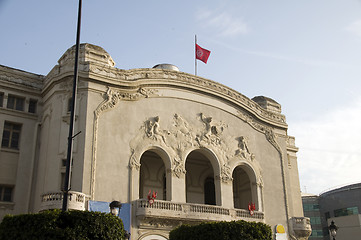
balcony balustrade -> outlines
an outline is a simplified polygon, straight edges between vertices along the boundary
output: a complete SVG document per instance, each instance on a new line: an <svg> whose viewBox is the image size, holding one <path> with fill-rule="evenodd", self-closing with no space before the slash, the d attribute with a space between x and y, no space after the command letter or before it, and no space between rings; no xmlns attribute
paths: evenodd
<svg viewBox="0 0 361 240"><path fill-rule="evenodd" d="M137 217L144 218L178 219L181 221L193 222L210 221L221 221L244 220L249 221L264 222L264 216L263 212L254 211L252 216L248 210L240 209L231 209L218 206L198 204L188 203L179 203L171 202L167 201L155 200L153 204L149 204L148 200L144 199L140 199L136 201L136 213Z"/></svg>
<svg viewBox="0 0 361 240"><path fill-rule="evenodd" d="M63 192L55 192L51 193L47 193L42 195L41 198L41 202L40 211L42 211L52 209L60 209L62 208L63 198ZM89 200L89 196L85 195L84 193L72 191L69 191L68 198L68 209L75 210L86 210L87 206L87 201Z"/></svg>

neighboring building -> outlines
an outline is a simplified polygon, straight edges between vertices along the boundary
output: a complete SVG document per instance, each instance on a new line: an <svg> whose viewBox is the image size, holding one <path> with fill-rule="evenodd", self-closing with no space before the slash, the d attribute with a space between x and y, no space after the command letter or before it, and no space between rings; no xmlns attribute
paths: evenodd
<svg viewBox="0 0 361 240"><path fill-rule="evenodd" d="M115 200L131 204L130 228L132 239L167 239L170 230L182 223L195 224L203 221L240 220L263 222L274 227L283 225L289 238L306 239L311 232L308 218L303 218L296 153L295 138L287 135L287 125L279 104L270 98L262 97L249 98L219 83L179 71L176 66L163 64L153 68L125 70L117 69L110 55L100 47L83 43L80 48L79 75L75 129L74 150L72 165L71 192L68 205L70 209L86 210L91 204L109 202ZM0 154L0 218L7 213L16 214L41 211L46 209L61 208L69 123L75 46L66 51L48 75L42 76L0 65L0 131L2 135L2 145ZM155 203L150 205L147 199L149 189L158 193ZM249 203L255 204L254 215L250 214Z"/></svg>
<svg viewBox="0 0 361 240"><path fill-rule="evenodd" d="M312 233L309 238L309 240L322 240L324 236L322 222L321 218L322 219L319 206L319 199L317 195L307 194L302 193L302 200L303 206L304 216L310 218L310 222L312 227Z"/></svg>
<svg viewBox="0 0 361 240"><path fill-rule="evenodd" d="M356 240L360 239L361 233L361 217L360 213L361 205L361 183L349 185L324 192L319 196L313 195L303 194L302 198L304 213L305 216L310 218L312 229L312 234L309 239L312 240L320 239L329 240L330 238L328 228L332 220L333 220L338 227L337 236L337 240ZM322 230L322 237L321 234L321 228Z"/></svg>

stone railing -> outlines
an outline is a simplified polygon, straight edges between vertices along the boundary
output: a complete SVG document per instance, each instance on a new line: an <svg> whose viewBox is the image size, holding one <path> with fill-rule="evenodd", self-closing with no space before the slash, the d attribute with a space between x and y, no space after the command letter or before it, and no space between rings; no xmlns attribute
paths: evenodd
<svg viewBox="0 0 361 240"><path fill-rule="evenodd" d="M237 217L242 218L249 218L250 214L248 210L240 209L235 209L236 215ZM255 211L254 212L252 216L253 219L258 219L263 220L264 218L264 214L263 212Z"/></svg>
<svg viewBox="0 0 361 240"><path fill-rule="evenodd" d="M146 199L140 199L136 201L136 214L138 217L151 218L176 219L181 219L189 221L221 221L242 220L262 222L264 221L264 213L256 211L251 216L248 210L238 209L231 209L225 208L218 206L198 204L188 203L178 203L166 201L156 200L151 206Z"/></svg>
<svg viewBox="0 0 361 240"><path fill-rule="evenodd" d="M47 193L42 195L41 198L41 204L40 211L51 209L60 209L62 208L63 200L63 192L54 192L52 193ZM86 210L87 204L88 199L89 201L89 196L85 195L84 193L72 191L69 191L68 198L68 208L72 210Z"/></svg>
<svg viewBox="0 0 361 240"><path fill-rule="evenodd" d="M311 235L312 231L310 221L310 219L306 217L293 217L290 219L291 223L292 231L291 233L296 239L305 240Z"/></svg>

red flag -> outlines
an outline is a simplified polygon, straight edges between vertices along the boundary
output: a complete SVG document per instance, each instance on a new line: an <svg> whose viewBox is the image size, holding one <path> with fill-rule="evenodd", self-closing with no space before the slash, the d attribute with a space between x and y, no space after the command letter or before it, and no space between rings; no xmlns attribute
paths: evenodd
<svg viewBox="0 0 361 240"><path fill-rule="evenodd" d="M196 45L196 59L203 61L205 63L207 63L207 61L211 52L208 50L201 47L197 44Z"/></svg>

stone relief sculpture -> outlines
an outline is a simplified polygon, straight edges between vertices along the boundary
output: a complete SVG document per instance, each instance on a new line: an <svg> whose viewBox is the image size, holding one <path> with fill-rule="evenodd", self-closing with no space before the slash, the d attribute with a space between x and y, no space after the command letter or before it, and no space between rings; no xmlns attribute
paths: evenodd
<svg viewBox="0 0 361 240"><path fill-rule="evenodd" d="M104 100L98 107L95 111L95 116L99 116L101 112L105 111L112 108L117 105L117 104L120 100L124 100L133 101L138 100L142 98L147 98L152 95L156 95L157 90L150 89L140 88L135 92L125 92L114 89L109 87L105 95L104 96Z"/></svg>
<svg viewBox="0 0 361 240"><path fill-rule="evenodd" d="M202 145L204 142L208 144L219 145L221 144L221 136L226 126L224 123L220 122L214 122L212 117L207 117L202 113L199 114L201 120L205 125L205 130L201 135L197 136L196 141L200 144L198 145Z"/></svg>
<svg viewBox="0 0 361 240"><path fill-rule="evenodd" d="M204 129L196 129L195 126L190 124L183 118L179 114L175 113L173 117L173 125L168 129L162 129L159 116L149 118L144 123L136 137L129 143L132 151L129 167L139 169L140 165L139 160L139 154L146 149L146 145L151 146L156 143L164 148L170 156L172 160L171 172L176 176L180 177L186 173L184 160L185 158L184 154L189 149L197 147L204 147L212 150L219 158L221 169L220 177L223 181L227 182L232 180L232 173L229 165L229 161L238 159L252 161L255 159L255 155L250 151L247 138L243 136L237 138L233 138L229 136L224 136L223 133L227 125L219 121L214 121L211 116L206 116L201 112L196 118L200 120L204 125Z"/></svg>
<svg viewBox="0 0 361 240"><path fill-rule="evenodd" d="M156 116L154 119L145 121L145 125L146 135L150 138L157 140L161 140L165 143L166 143L165 134L166 133L161 130L160 129L160 120L159 116Z"/></svg>
<svg viewBox="0 0 361 240"><path fill-rule="evenodd" d="M186 173L185 166L183 162L178 157L174 157L172 164L173 166L171 169L173 174L179 178Z"/></svg>
<svg viewBox="0 0 361 240"><path fill-rule="evenodd" d="M238 145L238 149L236 151L235 155L247 160L252 161L254 160L255 156L254 154L250 152L248 145L248 141L244 136L240 136L242 137L237 138L239 142Z"/></svg>
<svg viewBox="0 0 361 240"><path fill-rule="evenodd" d="M227 182L228 182L232 181L233 177L232 179L232 173L230 168L228 164L226 163L222 165L221 170L221 176L220 176L222 180L222 181Z"/></svg>

